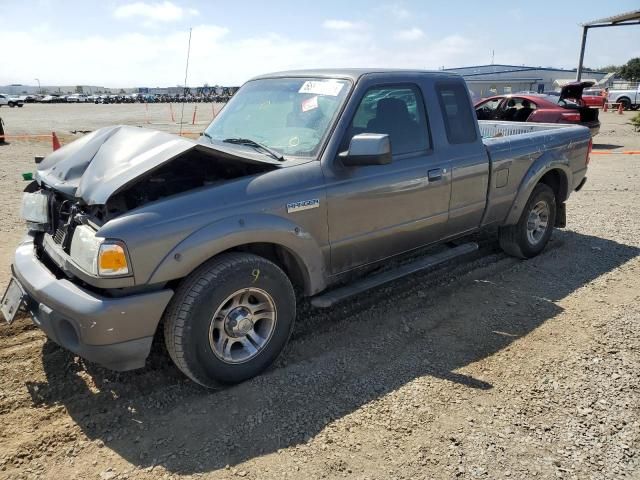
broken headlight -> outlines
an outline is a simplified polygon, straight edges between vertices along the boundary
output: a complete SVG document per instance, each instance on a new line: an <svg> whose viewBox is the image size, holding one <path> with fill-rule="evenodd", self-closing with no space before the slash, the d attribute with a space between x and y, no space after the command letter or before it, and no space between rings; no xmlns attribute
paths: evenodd
<svg viewBox="0 0 640 480"><path fill-rule="evenodd" d="M21 211L21 215L26 221L30 230L46 231L48 227L49 219L48 211L49 197L41 191L30 193L24 193L23 196Z"/></svg>

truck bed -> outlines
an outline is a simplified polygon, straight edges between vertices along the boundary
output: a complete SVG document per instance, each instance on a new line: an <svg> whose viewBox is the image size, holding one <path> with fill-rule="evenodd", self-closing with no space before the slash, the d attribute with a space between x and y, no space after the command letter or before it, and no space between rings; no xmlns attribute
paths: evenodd
<svg viewBox="0 0 640 480"><path fill-rule="evenodd" d="M516 135L537 132L574 127L574 125L564 124L540 123L511 122L505 121L478 120L481 135L483 139Z"/></svg>
<svg viewBox="0 0 640 480"><path fill-rule="evenodd" d="M561 170L566 176L568 194L579 185L586 173L586 160L591 136L587 127L563 124L526 123L498 121L479 121L479 127L490 162L490 177L487 198L487 206L482 224L486 225L503 222L509 213L513 201L518 202L517 194L522 192L521 183L526 183L530 176L541 170L548 170L552 166ZM527 193L523 198L529 198Z"/></svg>

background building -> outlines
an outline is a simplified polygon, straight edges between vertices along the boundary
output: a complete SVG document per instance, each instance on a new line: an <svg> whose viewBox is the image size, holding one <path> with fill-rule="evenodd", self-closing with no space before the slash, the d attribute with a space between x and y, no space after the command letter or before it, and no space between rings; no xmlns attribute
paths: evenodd
<svg viewBox="0 0 640 480"><path fill-rule="evenodd" d="M107 92L118 93L121 89L118 88L110 89L103 86L85 85L40 85L42 86L34 85L11 84L11 85L0 86L0 92L11 95L23 95L46 94L52 94L57 95L83 93L88 95ZM123 89L128 91L132 89L130 89Z"/></svg>
<svg viewBox="0 0 640 480"><path fill-rule="evenodd" d="M463 76L473 94L477 97L485 97L495 94L512 93L524 91L543 93L548 91L559 90L562 85L575 80L576 76L576 70L510 65L481 65L465 67L443 69L446 71L459 74ZM609 74L590 70L584 70L582 81L590 80L595 82L604 81L605 86L609 86L612 81L613 74Z"/></svg>

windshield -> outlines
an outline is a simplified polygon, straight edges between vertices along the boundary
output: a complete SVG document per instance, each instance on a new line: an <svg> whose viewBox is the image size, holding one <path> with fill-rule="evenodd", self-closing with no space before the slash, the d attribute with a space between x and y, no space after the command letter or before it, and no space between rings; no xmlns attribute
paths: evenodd
<svg viewBox="0 0 640 480"><path fill-rule="evenodd" d="M325 137L349 91L349 82L345 80L310 78L275 78L250 81L238 91L205 131L207 137L213 142L233 143L251 147L249 140L260 144L285 156L316 158Z"/></svg>

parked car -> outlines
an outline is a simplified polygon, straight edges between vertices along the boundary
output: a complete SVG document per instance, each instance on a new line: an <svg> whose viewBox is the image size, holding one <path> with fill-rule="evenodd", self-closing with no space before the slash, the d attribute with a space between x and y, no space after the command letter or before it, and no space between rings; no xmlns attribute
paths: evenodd
<svg viewBox="0 0 640 480"><path fill-rule="evenodd" d="M621 103L625 111L626 110L637 110L640 106L640 84L634 89L610 89L608 93L608 99L610 103Z"/></svg>
<svg viewBox="0 0 640 480"><path fill-rule="evenodd" d="M585 106L600 108L603 108L606 100L607 96L603 88L590 88L584 90L582 94L582 101Z"/></svg>
<svg viewBox="0 0 640 480"><path fill-rule="evenodd" d="M41 103L60 103L62 100L60 96L54 95L46 95L38 101Z"/></svg>
<svg viewBox="0 0 640 480"><path fill-rule="evenodd" d="M12 108L17 107L22 107L24 103L19 97L11 95L4 94L0 94L0 106L6 105Z"/></svg>
<svg viewBox="0 0 640 480"><path fill-rule="evenodd" d="M285 72L261 76L247 82L196 141L167 133L128 126L101 128L49 154L40 164L24 195L22 210L29 231L15 252L10 283L0 306L8 322L22 305L52 340L81 356L119 371L143 367L157 329L161 327L170 356L186 376L205 386L239 382L263 372L283 350L296 318L296 294L312 297L311 305L325 308L368 289L478 249L472 241L451 247L451 241L481 230L498 228L500 245L509 254L526 259L542 253L555 227L565 227L567 197L584 186L591 143L589 130L580 126L526 124L527 133L511 136L514 122L477 122L464 78L443 72L344 69ZM441 243L437 253L415 259L404 255L420 247ZM398 257L397 267L371 275L372 268L387 265L392 257Z"/></svg>
<svg viewBox="0 0 640 480"><path fill-rule="evenodd" d="M582 94L581 100L581 104L584 106L594 107L599 108L603 108L606 98L603 94L603 88L590 88L584 90ZM556 97L560 97L561 92L555 91L545 92L545 95Z"/></svg>
<svg viewBox="0 0 640 480"><path fill-rule="evenodd" d="M577 82L565 85L557 97L543 94L513 95L499 95L487 98L475 104L477 118L481 120L499 120L521 122L561 123L578 124L589 128L592 136L596 136L600 128L599 113L598 109L587 107L582 102L582 93L585 87L593 85L593 82Z"/></svg>
<svg viewBox="0 0 640 480"><path fill-rule="evenodd" d="M88 96L83 94L74 94L66 97L66 101L69 103L84 103L88 101Z"/></svg>

